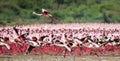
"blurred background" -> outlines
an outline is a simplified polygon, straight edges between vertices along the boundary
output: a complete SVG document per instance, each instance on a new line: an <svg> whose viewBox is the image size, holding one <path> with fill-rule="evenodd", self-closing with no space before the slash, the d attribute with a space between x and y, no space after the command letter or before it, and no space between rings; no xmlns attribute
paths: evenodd
<svg viewBox="0 0 120 61"><path fill-rule="evenodd" d="M109 23L119 23L120 21L120 0L0 0L0 26L9 25L27 24L49 23L51 19L50 18L42 17L37 16L32 14L33 10L34 11L38 13L41 13L41 8L44 8L48 10L53 16L65 23L79 23L83 22L81 23L88 22Z"/></svg>

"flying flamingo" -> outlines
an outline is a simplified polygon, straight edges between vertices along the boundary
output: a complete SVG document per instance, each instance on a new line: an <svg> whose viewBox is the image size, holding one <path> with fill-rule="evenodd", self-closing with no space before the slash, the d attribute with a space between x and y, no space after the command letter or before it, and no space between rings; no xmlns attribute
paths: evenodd
<svg viewBox="0 0 120 61"><path fill-rule="evenodd" d="M35 12L32 13L39 16L43 16L51 18L53 22L54 21L56 23L60 22L60 20L56 19L53 15L49 14L51 13L49 12L45 9L42 8L42 10L41 8L42 12L43 13L39 14Z"/></svg>
<svg viewBox="0 0 120 61"><path fill-rule="evenodd" d="M10 46L6 43L5 44L4 39L6 38L0 37L0 46L5 46L6 48L10 50ZM2 40L2 41L1 42L1 40Z"/></svg>

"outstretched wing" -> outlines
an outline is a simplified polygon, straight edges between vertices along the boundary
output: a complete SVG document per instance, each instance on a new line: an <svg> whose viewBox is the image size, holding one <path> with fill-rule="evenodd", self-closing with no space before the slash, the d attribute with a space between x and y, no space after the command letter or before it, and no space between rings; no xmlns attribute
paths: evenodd
<svg viewBox="0 0 120 61"><path fill-rule="evenodd" d="M45 15L49 15L50 14L46 9L42 9L42 14Z"/></svg>
<svg viewBox="0 0 120 61"><path fill-rule="evenodd" d="M18 29L15 27L13 27L13 29L18 36L19 36Z"/></svg>

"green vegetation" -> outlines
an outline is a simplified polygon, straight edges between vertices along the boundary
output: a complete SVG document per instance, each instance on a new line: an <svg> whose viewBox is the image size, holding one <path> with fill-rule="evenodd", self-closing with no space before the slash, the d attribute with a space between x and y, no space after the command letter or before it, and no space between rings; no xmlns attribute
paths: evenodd
<svg viewBox="0 0 120 61"><path fill-rule="evenodd" d="M32 12L35 11L38 13L41 13L40 9L43 8L44 8L50 11L52 15L59 19L63 22L71 23L72 22L109 22L107 23L112 22L120 22L120 0L0 0L0 24L3 25L8 25L23 24L40 23L48 23L50 19L48 18L41 17L33 15Z"/></svg>

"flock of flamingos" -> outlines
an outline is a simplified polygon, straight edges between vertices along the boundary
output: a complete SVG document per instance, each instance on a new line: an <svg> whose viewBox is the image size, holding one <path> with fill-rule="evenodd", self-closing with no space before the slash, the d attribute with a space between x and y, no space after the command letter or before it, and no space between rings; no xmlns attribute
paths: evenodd
<svg viewBox="0 0 120 61"><path fill-rule="evenodd" d="M13 26L0 27L0 55L9 54L13 54L11 55L18 54L42 54L59 55L63 55L64 57L67 55L98 55L96 56L103 55L116 55L120 54L120 24L116 24L94 23L73 23L71 24L43 24L25 25L18 25L11 27ZM42 10L42 14L39 14L35 12L32 13L35 14L39 16L45 16L50 18L56 23L60 22L60 21L53 17L47 10L43 9Z"/></svg>

